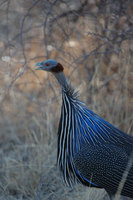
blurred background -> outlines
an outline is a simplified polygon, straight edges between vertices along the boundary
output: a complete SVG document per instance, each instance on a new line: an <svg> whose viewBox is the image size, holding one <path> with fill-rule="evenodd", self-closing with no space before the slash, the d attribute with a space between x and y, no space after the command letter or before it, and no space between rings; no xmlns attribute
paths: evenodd
<svg viewBox="0 0 133 200"><path fill-rule="evenodd" d="M64 185L56 165L56 152L57 132L61 106L61 90L59 85L52 75L42 71L35 71L35 63L49 58L55 59L64 66L66 75L75 89L80 91L80 100L86 103L87 107L120 129L129 134L133 135L133 32L133 0L30 0L0 0L0 200L16 200L14 199L29 200L33 199L38 200L99 200L108 199L105 190L90 189L77 184L74 188L69 188Z"/></svg>

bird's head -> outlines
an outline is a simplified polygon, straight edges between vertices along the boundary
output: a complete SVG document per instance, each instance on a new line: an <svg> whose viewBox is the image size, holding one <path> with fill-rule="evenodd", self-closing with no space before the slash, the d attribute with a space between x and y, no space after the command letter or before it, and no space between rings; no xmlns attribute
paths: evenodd
<svg viewBox="0 0 133 200"><path fill-rule="evenodd" d="M53 59L47 59L49 60L39 62L34 65L38 67L37 70L42 70L50 72L52 72L52 73L56 78L58 80L62 87L63 88L67 90L70 88L68 81L67 81L65 76L63 72L64 69L62 65L55 60Z"/></svg>
<svg viewBox="0 0 133 200"><path fill-rule="evenodd" d="M53 59L47 59L49 60L39 62L34 65L38 67L37 70L43 70L55 73L58 73L63 72L64 69L62 65L55 60Z"/></svg>

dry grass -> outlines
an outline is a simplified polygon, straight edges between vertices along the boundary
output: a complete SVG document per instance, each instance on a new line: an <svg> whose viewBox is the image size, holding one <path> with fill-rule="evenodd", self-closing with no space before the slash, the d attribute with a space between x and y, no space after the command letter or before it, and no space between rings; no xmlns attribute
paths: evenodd
<svg viewBox="0 0 133 200"><path fill-rule="evenodd" d="M26 200L30 199L63 200L80 199L84 200L94 199L101 200L107 198L104 190L89 189L80 185L78 185L71 189L63 185L60 175L56 166L56 135L60 113L61 101L61 96L58 84L52 76L45 73L34 71L34 65L37 61L49 58L55 58L65 66L65 72L71 81L74 87L80 90L80 99L86 103L90 109L100 115L105 119L129 134L133 132L133 107L132 109L133 98L132 94L133 88L132 79L133 81L133 61L132 57L133 51L133 45L132 36L133 32L132 21L132 12L133 4L131 0L126 3L119 1L123 7L119 10L119 3L113 4L111 0L101 4L100 1L86 1L81 5L81 1L59 1L27 1L2 1L0 4L1 29L2 34L0 44L0 53L1 57L0 64L0 125L0 200L13 199Z"/></svg>

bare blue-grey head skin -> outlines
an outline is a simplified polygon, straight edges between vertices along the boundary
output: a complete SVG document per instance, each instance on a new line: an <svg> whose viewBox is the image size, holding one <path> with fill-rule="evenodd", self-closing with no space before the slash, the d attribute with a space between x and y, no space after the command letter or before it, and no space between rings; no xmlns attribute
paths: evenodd
<svg viewBox="0 0 133 200"><path fill-rule="evenodd" d="M42 70L50 72L54 75L62 87L64 89L68 89L70 87L68 81L67 81L65 76L63 72L64 69L63 66L54 59L47 59L49 60L39 62L35 64L35 66L39 67L35 69L38 70Z"/></svg>
<svg viewBox="0 0 133 200"><path fill-rule="evenodd" d="M47 59L49 60L39 62L34 65L39 67L36 69L39 70L52 71L50 70L58 65L58 62L56 60L52 59Z"/></svg>

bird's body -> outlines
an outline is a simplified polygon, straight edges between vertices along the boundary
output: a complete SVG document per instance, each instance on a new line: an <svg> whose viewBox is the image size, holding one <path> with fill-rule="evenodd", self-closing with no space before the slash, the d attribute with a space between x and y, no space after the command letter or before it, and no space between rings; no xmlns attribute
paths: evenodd
<svg viewBox="0 0 133 200"><path fill-rule="evenodd" d="M55 75L62 87L62 104L61 115L58 132L58 150L57 157L58 165L63 174L64 179L67 184L71 185L76 182L80 182L85 185L100 188L104 188L108 193L110 197L114 195L118 192L119 194L133 198L133 137L126 134L104 120L93 112L87 109L87 108L82 102L78 100L77 95L68 83L65 78L62 65L61 65L54 60L48 60L36 64L41 67L39 69L50 71Z"/></svg>
<svg viewBox="0 0 133 200"><path fill-rule="evenodd" d="M127 167L130 156L133 150L133 138L119 130L107 122L91 111L86 108L84 104L77 99L76 95L69 90L67 95L67 91L63 91L63 96L62 101L63 101L60 121L58 133L58 164L63 174L65 182L71 185L74 181L79 181L85 185L94 187L103 188L111 195L116 193L125 171ZM126 196L133 197L133 164L122 188L121 194Z"/></svg>

